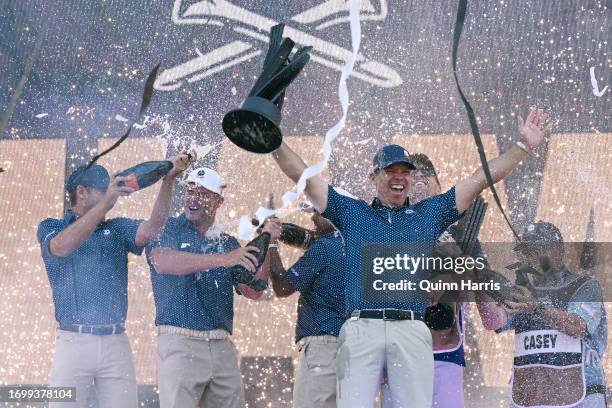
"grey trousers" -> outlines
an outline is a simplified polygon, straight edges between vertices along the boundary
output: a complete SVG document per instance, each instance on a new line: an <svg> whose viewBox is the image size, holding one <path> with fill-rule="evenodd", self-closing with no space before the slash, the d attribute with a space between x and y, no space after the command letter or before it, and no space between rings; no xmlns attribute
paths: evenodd
<svg viewBox="0 0 612 408"><path fill-rule="evenodd" d="M244 406L244 389L240 370L238 364L237 351L232 341L228 338L211 340L179 334L159 334L158 339L158 357L157 374L160 399L160 408L191 408L195 407L220 408L236 408Z"/></svg>
<svg viewBox="0 0 612 408"><path fill-rule="evenodd" d="M50 376L50 385L76 387L76 403L50 403L49 408L76 407L85 407L90 389L95 388L99 408L134 408L138 406L137 387L131 349L126 333L109 335L96 335L70 332L57 329L56 336L54 358Z"/></svg>
<svg viewBox="0 0 612 408"><path fill-rule="evenodd" d="M338 348L338 342L336 337L329 335L321 336L308 336L299 341L300 350L298 367L296 373L293 394L293 408L336 408L336 356Z"/></svg>
<svg viewBox="0 0 612 408"><path fill-rule="evenodd" d="M432 340L430 331L422 321L386 321L378 319L350 319L341 327L337 360L338 385L337 394L338 408L370 408L374 405L383 369L386 365L390 395L394 408L431 408L432 404L434 365L432 349Z"/></svg>

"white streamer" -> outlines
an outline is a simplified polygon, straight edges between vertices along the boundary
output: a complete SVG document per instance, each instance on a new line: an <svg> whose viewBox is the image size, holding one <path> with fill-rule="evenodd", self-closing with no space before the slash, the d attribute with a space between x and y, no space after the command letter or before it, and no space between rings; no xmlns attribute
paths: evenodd
<svg viewBox="0 0 612 408"><path fill-rule="evenodd" d="M361 33L359 14L360 7L359 0L351 0L349 14L351 35L352 51L352 55L345 65L342 71L338 89L339 97L342 109L342 115L340 119L326 134L323 146L323 151L324 159L320 162L307 168L302 174L296 186L296 191L290 191L285 193L282 198L284 208L291 202L296 200L301 193L305 190L307 180L312 177L321 173L327 166L331 152L331 144L342 130L344 128L348 112L349 98L348 88L346 82L349 76L353 71L354 65L358 57L360 47Z"/></svg>
<svg viewBox="0 0 612 408"><path fill-rule="evenodd" d="M296 200L305 189L307 180L312 177L321 173L327 166L331 153L331 144L337 137L344 127L348 113L349 101L349 94L346 82L352 72L359 53L361 36L361 30L359 13L360 9L359 0L350 0L350 8L349 15L351 36L352 52L351 58L347 61L342 71L338 88L339 98L342 110L342 115L339 121L331 128L327 131L323 145L323 160L305 169L300 178L296 186L296 190L286 192L282 197L282 208L286 208L292 202ZM247 240L254 234L255 227L248 228L246 221L241 223L241 228L239 228L238 235L240 239ZM278 210L272 210L261 207L257 210L258 218L263 221L258 215L276 215Z"/></svg>

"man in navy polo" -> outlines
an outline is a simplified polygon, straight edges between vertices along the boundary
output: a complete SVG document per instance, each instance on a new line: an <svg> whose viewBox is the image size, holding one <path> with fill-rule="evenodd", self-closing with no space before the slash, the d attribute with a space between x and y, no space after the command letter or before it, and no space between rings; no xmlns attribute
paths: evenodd
<svg viewBox="0 0 612 408"><path fill-rule="evenodd" d="M55 352L50 377L51 386L76 387L76 402L73 406L85 407L90 388L95 386L99 407L137 407L137 386L129 341L124 328L127 311L127 260L128 252L140 254L147 243L159 235L169 214L174 180L190 163L186 153L172 159L174 167L164 178L150 218L146 221L123 218L104 219L119 197L131 194L135 190L130 187L117 185L122 181L127 181L127 177L111 177L103 166L80 167L70 176L66 188L69 194L71 209L63 219L46 219L39 224L37 234L53 294L56 321L60 324L56 332Z"/></svg>
<svg viewBox="0 0 612 408"><path fill-rule="evenodd" d="M262 267L257 268L256 247L241 248L236 239L224 233L214 223L217 210L223 202L222 190L225 186L221 177L216 171L208 168L199 168L192 171L186 180L187 188L183 199L184 211L179 217L169 219L161 238L147 247L147 257L150 267L156 310L156 324L158 331L158 356L157 377L161 408L206 407L244 407L244 393L237 351L230 337L233 327L233 289L251 299L258 299L262 293L236 281L231 268L240 264L261 279L267 279L267 270ZM273 240L277 239L281 230L267 225L262 229L270 233Z"/></svg>
<svg viewBox="0 0 612 408"><path fill-rule="evenodd" d="M342 327L339 337L339 348L337 357L338 385L337 401L339 407L371 407L375 399L382 370L386 366L394 407L430 407L432 402L433 372L432 340L430 331L421 320L427 304L426 292L416 290L401 292L389 290L376 292L383 300L366 300L372 288L363 284L372 277L373 268L366 272L364 244L423 243L431 246L450 225L457 221L473 200L488 185L482 168L446 192L410 206L406 199L413 165L406 150L395 144L380 149L374 158L370 178L376 188L377 196L371 204L340 195L319 176L314 176L307 181L305 192L314 205L336 226L345 239L346 269L345 300L350 318ZM547 115L540 109L532 108L526 121L519 117L519 133L522 139L506 152L488 163L493 181L498 182L512 172L527 155L530 150L537 147L549 129L546 125ZM297 184L307 165L284 143L272 154L282 171ZM405 279L418 285L418 280L427 278L425 270L415 275L405 274ZM386 251L392 252L390 245L378 246Z"/></svg>
<svg viewBox="0 0 612 408"><path fill-rule="evenodd" d="M336 408L336 359L339 331L345 320L344 289L344 251L342 238L330 222L315 211L312 219L319 237L297 262L285 271L276 245L270 245L270 274L275 294L279 297L286 297L296 292L300 292L297 309L297 319L295 340L300 353L299 361L293 389L293 408ZM271 218L268 222L277 224L280 228L280 220Z"/></svg>

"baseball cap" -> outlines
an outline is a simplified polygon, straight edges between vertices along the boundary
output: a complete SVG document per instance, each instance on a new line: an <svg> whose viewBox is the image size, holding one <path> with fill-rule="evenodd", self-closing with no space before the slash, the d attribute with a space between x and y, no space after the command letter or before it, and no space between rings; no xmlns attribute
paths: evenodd
<svg viewBox="0 0 612 408"><path fill-rule="evenodd" d="M84 165L79 166L70 176L66 185L66 189L68 192L72 192L76 190L77 186L90 187L106 191L110 181L110 177L108 171L100 165L94 164L88 168Z"/></svg>
<svg viewBox="0 0 612 408"><path fill-rule="evenodd" d="M530 224L526 227L525 231L521 236L521 243L515 246L515 251L520 251L525 249L532 245L553 244L563 244L563 238L559 229L554 224L547 222L539 221L539 222Z"/></svg>
<svg viewBox="0 0 612 408"><path fill-rule="evenodd" d="M390 166L397 163L406 164L410 169L415 169L414 164L410 160L410 156L408 151L399 145L392 144L383 147L378 150L373 160L373 171L377 172Z"/></svg>
<svg viewBox="0 0 612 408"><path fill-rule="evenodd" d="M205 188L210 191L222 195L222 191L226 186L222 178L216 171L209 168L204 167L200 167L195 169L191 171L186 179L181 182L184 184L188 184L193 183L200 186Z"/></svg>

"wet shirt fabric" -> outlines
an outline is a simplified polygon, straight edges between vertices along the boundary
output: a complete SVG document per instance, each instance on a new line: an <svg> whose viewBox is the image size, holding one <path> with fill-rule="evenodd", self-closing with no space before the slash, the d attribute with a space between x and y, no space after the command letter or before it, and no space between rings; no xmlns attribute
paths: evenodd
<svg viewBox="0 0 612 408"><path fill-rule="evenodd" d="M183 214L176 218L170 218L167 222L161 238L147 246L147 258L151 271L151 277L156 309L155 325L168 325L202 331L218 329L223 329L231 334L233 327L233 295L235 284L231 268L215 268L186 275L159 274L152 263L150 254L153 247L165 247L173 250L201 254L227 253L241 246L236 239L224 233L201 237L192 222Z"/></svg>
<svg viewBox="0 0 612 408"><path fill-rule="evenodd" d="M571 297L565 308L566 312L575 313L586 323L587 333L582 342L582 356L584 367L585 382L587 387L606 385L602 362L603 355L607 347L608 339L607 335L608 331L607 316L603 303L602 291L598 282L594 279L588 279ZM546 283L546 288L560 288L570 285L583 276L572 272L564 268ZM530 317L522 314L510 316L505 326L498 330L498 332L518 328L522 322ZM541 303L550 304L548 298L540 298Z"/></svg>
<svg viewBox="0 0 612 408"><path fill-rule="evenodd" d="M427 305L427 293L423 291L408 291L402 294L403 300L375 301L365 300L362 293L362 249L364 244L373 243L430 243L433 251L433 244L448 227L459 219L461 215L456 207L454 187L443 194L426 199L415 205L406 205L398 208L390 209L382 205L376 198L371 205L362 200L353 199L340 194L331 186L328 186L328 204L322 215L333 223L343 236L345 241L346 263L345 262L346 280L345 293L346 299L347 315L355 310L389 308L395 308L414 311L423 314ZM426 271L407 277L415 283L430 276Z"/></svg>
<svg viewBox="0 0 612 408"><path fill-rule="evenodd" d="M342 237L337 232L322 236L312 245L296 263L285 272L284 276L300 293L297 310L296 342L307 336L331 335L337 337L341 327L345 320L344 289L345 282L344 277L344 247Z"/></svg>
<svg viewBox="0 0 612 408"><path fill-rule="evenodd" d="M66 257L53 256L50 251L50 241L62 231L69 227L76 219L75 213L70 212L62 219L46 219L39 224L37 235L52 291L55 308L55 317L62 327L74 324L96 325L125 323L128 305L128 253L141 254L143 249L135 244L137 230L142 221L125 218L116 218L107 220L100 224L89 238L78 248Z"/></svg>

